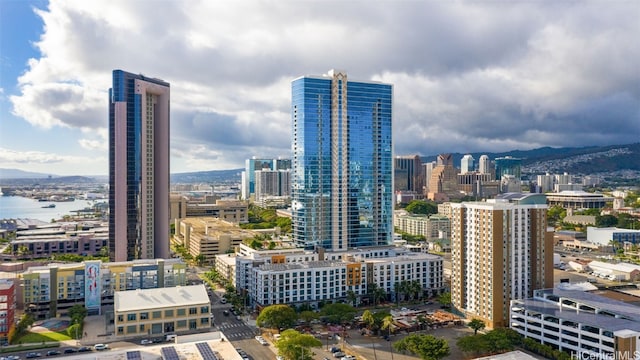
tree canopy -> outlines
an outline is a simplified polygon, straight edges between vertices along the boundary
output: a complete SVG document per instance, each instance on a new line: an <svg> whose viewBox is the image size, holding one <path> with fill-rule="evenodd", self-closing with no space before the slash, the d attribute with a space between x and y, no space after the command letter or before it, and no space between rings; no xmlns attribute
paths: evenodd
<svg viewBox="0 0 640 360"><path fill-rule="evenodd" d="M427 215L436 214L438 211L437 204L432 202L428 202L423 200L413 200L406 206L405 210L413 214L422 214Z"/></svg>
<svg viewBox="0 0 640 360"><path fill-rule="evenodd" d="M260 327L264 327L281 329L285 329L293 327L297 320L297 315L294 309L287 305L278 304L266 307L262 310L256 320L257 325Z"/></svg>
<svg viewBox="0 0 640 360"><path fill-rule="evenodd" d="M313 360L313 353L309 348L322 346L322 342L311 335L303 334L293 329L289 329L282 332L279 340L274 344L278 351L278 354L288 360Z"/></svg>
<svg viewBox="0 0 640 360"><path fill-rule="evenodd" d="M468 325L470 328L474 330L474 335L477 334L478 331L484 329L486 325L482 320L475 318L470 321Z"/></svg>
<svg viewBox="0 0 640 360"><path fill-rule="evenodd" d="M333 304L328 304L323 307L320 312L322 316L326 317L328 321L334 323L338 323L349 322L353 320L357 311L355 309L352 305L341 303L335 303Z"/></svg>
<svg viewBox="0 0 640 360"><path fill-rule="evenodd" d="M412 334L394 343L393 346L396 350L402 352L406 351L414 354L425 360L437 360L449 355L450 351L448 343L445 339L437 338L431 335L417 334Z"/></svg>

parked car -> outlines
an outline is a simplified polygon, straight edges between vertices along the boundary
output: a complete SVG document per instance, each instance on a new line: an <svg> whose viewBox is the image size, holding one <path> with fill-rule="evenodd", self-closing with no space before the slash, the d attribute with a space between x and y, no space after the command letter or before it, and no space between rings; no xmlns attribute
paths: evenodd
<svg viewBox="0 0 640 360"><path fill-rule="evenodd" d="M78 349L78 352L88 352L92 351L92 349L88 347L84 346Z"/></svg>
<svg viewBox="0 0 640 360"><path fill-rule="evenodd" d="M42 355L43 354L34 352L30 352L25 355L26 358L38 358L42 356Z"/></svg>
<svg viewBox="0 0 640 360"><path fill-rule="evenodd" d="M338 347L331 347L330 352L334 353L339 352L342 350Z"/></svg>
<svg viewBox="0 0 640 360"><path fill-rule="evenodd" d="M61 353L60 351L56 350L49 350L46 354L46 356L53 356L60 355Z"/></svg>
<svg viewBox="0 0 640 360"><path fill-rule="evenodd" d="M66 348L63 352L66 354L77 353L75 352L79 351L74 348Z"/></svg>
<svg viewBox="0 0 640 360"><path fill-rule="evenodd" d="M255 339L262 345L268 345L268 342L261 336L256 336Z"/></svg>
<svg viewBox="0 0 640 360"><path fill-rule="evenodd" d="M151 340L147 339L142 339L140 342L141 345L148 345L154 343Z"/></svg>
<svg viewBox="0 0 640 360"><path fill-rule="evenodd" d="M335 352L333 355L334 358L338 358L339 359L345 356L346 354L344 352L340 351L339 352Z"/></svg>
<svg viewBox="0 0 640 360"><path fill-rule="evenodd" d="M106 350L108 349L108 345L99 343L100 344L95 344L94 347L95 350L100 351Z"/></svg>
<svg viewBox="0 0 640 360"><path fill-rule="evenodd" d="M224 316L228 316L229 315L229 311L225 310L224 309L223 314Z"/></svg>
<svg viewBox="0 0 640 360"><path fill-rule="evenodd" d="M356 357L352 355L347 355L343 357L342 356L341 360L356 360Z"/></svg>

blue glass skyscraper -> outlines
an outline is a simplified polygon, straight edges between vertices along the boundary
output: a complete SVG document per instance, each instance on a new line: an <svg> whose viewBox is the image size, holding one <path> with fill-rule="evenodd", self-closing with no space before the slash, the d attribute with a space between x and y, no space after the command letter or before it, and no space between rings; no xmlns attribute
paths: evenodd
<svg viewBox="0 0 640 360"><path fill-rule="evenodd" d="M299 245L309 248L317 246L334 250L365 246L386 245L390 243L393 229L392 214L393 191L392 186L392 107L393 89L392 85L375 82L362 82L348 81L346 72L333 70L324 76L305 76L292 81L292 181L292 224L294 241Z"/></svg>
<svg viewBox="0 0 640 360"><path fill-rule="evenodd" d="M113 86L109 91L109 254L110 261L125 261L139 259L169 258L169 125L170 85L164 81L119 70L113 70Z"/></svg>

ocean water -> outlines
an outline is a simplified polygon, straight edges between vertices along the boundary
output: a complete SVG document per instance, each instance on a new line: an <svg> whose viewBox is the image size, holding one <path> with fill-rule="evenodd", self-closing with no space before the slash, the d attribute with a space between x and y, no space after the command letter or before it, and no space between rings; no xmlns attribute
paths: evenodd
<svg viewBox="0 0 640 360"><path fill-rule="evenodd" d="M37 200L16 196L0 196L0 219L19 218L24 218L35 219L47 222L51 222L52 219L60 219L66 215L73 215L72 211L79 210L92 206L93 202L85 200L78 200L66 202L40 202ZM55 204L56 208L44 208L42 207L51 204Z"/></svg>

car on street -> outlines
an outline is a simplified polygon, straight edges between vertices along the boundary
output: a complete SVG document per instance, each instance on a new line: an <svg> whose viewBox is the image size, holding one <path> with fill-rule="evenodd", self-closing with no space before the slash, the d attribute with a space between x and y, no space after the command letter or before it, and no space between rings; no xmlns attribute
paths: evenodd
<svg viewBox="0 0 640 360"><path fill-rule="evenodd" d="M334 358L338 358L339 359L347 355L344 352L340 351L339 352L335 352L333 355Z"/></svg>
<svg viewBox="0 0 640 360"><path fill-rule="evenodd" d="M140 341L140 345L148 345L154 343L151 340L147 339L143 339Z"/></svg>
<svg viewBox="0 0 640 360"><path fill-rule="evenodd" d="M330 352L333 353L339 352L342 350L338 347L331 347Z"/></svg>
<svg viewBox="0 0 640 360"><path fill-rule="evenodd" d="M224 316L228 316L229 315L229 311L225 310L224 309L223 314Z"/></svg>
<svg viewBox="0 0 640 360"><path fill-rule="evenodd" d="M93 350L89 347L83 346L78 349L78 352L89 352Z"/></svg>
<svg viewBox="0 0 640 360"><path fill-rule="evenodd" d="M341 360L356 360L356 357L352 355L347 355L343 357L342 356Z"/></svg>
<svg viewBox="0 0 640 360"><path fill-rule="evenodd" d="M95 350L100 351L106 350L108 349L108 345L99 343L100 344L95 344L94 347Z"/></svg>
<svg viewBox="0 0 640 360"><path fill-rule="evenodd" d="M256 336L255 339L262 345L268 345L268 342L261 336Z"/></svg>
<svg viewBox="0 0 640 360"><path fill-rule="evenodd" d="M38 358L42 356L42 355L43 354L34 352L30 352L25 355L26 358Z"/></svg>
<svg viewBox="0 0 640 360"><path fill-rule="evenodd" d="M66 354L77 353L75 352L79 351L74 348L66 348L63 352Z"/></svg>
<svg viewBox="0 0 640 360"><path fill-rule="evenodd" d="M57 350L49 350L46 354L46 356L56 356L61 354L61 352Z"/></svg>

